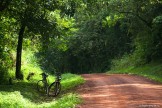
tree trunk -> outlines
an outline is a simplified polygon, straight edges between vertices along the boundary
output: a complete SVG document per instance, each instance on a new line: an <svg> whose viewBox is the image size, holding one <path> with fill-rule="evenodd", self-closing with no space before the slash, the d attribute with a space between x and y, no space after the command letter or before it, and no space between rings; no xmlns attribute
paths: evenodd
<svg viewBox="0 0 162 108"><path fill-rule="evenodd" d="M16 63L16 74L15 72L16 79L18 79L22 80L23 78L23 76L21 72L21 63L22 49L23 39L23 35L25 30L25 26L26 25L22 24L21 28L20 28L18 40L17 50Z"/></svg>

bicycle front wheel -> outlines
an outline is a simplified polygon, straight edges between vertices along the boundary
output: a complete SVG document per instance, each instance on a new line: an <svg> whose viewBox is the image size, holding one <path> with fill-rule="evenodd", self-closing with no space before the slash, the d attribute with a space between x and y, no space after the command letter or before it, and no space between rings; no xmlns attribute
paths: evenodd
<svg viewBox="0 0 162 108"><path fill-rule="evenodd" d="M61 85L60 82L55 82L51 84L48 89L48 96L56 96L60 93L61 89Z"/></svg>
<svg viewBox="0 0 162 108"><path fill-rule="evenodd" d="M46 86L44 82L42 81L44 80L39 80L37 83L37 89L39 92L46 93Z"/></svg>

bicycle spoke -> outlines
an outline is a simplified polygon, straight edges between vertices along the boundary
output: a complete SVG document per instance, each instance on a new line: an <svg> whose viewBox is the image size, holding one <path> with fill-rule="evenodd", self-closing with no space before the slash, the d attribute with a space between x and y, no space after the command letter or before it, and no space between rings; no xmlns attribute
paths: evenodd
<svg viewBox="0 0 162 108"><path fill-rule="evenodd" d="M56 96L60 93L61 87L60 83L59 82L55 82L50 85L48 91L49 89L48 94L50 96Z"/></svg>

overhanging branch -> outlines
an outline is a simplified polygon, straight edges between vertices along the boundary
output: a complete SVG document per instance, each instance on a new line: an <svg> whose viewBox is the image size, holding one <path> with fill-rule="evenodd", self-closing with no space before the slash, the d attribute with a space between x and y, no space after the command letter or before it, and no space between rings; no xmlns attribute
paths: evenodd
<svg viewBox="0 0 162 108"><path fill-rule="evenodd" d="M149 26L147 27L152 28L151 23L150 23L145 20L140 16L139 15L132 12L127 11L129 12L114 10L120 13L129 14L131 14L139 19L147 25L145 26Z"/></svg>

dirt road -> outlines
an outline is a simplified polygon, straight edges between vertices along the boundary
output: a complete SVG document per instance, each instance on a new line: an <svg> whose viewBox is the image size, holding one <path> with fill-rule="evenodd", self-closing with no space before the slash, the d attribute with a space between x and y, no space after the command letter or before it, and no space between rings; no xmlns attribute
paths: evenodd
<svg viewBox="0 0 162 108"><path fill-rule="evenodd" d="M131 75L115 75L97 74L86 74L82 75L85 79L86 83L78 88L77 90L83 99L83 103L82 104L77 106L76 108L162 108L162 85L145 78L137 76Z"/></svg>

